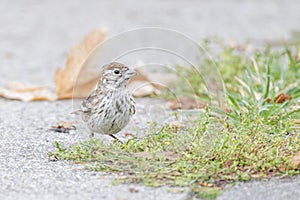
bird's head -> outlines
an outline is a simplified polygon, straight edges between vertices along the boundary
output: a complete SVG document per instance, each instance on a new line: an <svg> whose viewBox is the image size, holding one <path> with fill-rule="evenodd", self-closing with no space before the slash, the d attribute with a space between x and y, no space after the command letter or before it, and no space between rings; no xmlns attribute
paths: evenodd
<svg viewBox="0 0 300 200"><path fill-rule="evenodd" d="M104 87L109 90L124 89L127 85L130 79L137 74L134 70L123 64L117 62L113 62L103 66L101 76L98 85L98 87Z"/></svg>

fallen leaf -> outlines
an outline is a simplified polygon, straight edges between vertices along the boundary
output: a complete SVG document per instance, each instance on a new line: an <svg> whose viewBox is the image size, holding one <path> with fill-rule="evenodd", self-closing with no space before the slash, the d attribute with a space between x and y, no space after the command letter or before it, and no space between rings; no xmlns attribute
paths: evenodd
<svg viewBox="0 0 300 200"><path fill-rule="evenodd" d="M158 91L164 87L167 87L177 79L177 76L173 74L159 73L153 73L146 68L138 68L134 70L136 70L138 74L137 76L133 77L129 83L129 91L131 91L132 95L136 97L144 97L152 95L157 95L161 93Z"/></svg>
<svg viewBox="0 0 300 200"><path fill-rule="evenodd" d="M83 65L89 56L96 46L103 42L107 37L107 31L104 29L100 30L95 30L88 34L79 45L72 48L68 55L65 68L64 69L58 68L55 75L56 91L57 95L59 99L76 98L82 98L87 97L94 88L98 80L99 75L97 72L97 64L93 65ZM73 95L73 91L76 86L76 92L74 97Z"/></svg>
<svg viewBox="0 0 300 200"><path fill-rule="evenodd" d="M125 138L130 137L135 137L135 134L131 133L124 133L124 137L127 137Z"/></svg>
<svg viewBox="0 0 300 200"><path fill-rule="evenodd" d="M173 110L180 109L198 109L205 108L206 105L194 99L192 99L188 97L184 97L168 102L168 107Z"/></svg>
<svg viewBox="0 0 300 200"><path fill-rule="evenodd" d="M96 86L100 75L99 64L99 59L103 51L99 44L101 44L107 37L107 32L105 28L100 30L94 30L85 37L80 44L72 48L69 53L67 59L66 64L64 69L58 67L55 73L56 94L53 94L49 88L44 86L29 86L20 83L12 85L14 87L0 88L0 96L11 99L16 99L25 101L40 100L51 100L77 98L86 98ZM173 74L159 73L151 73L147 68L143 69L139 68L135 70L138 72L138 76L134 77L129 83L129 87L135 97L142 97L149 96L153 94L159 94L159 89L168 86L177 79L177 76Z"/></svg>
<svg viewBox="0 0 300 200"><path fill-rule="evenodd" d="M139 190L132 187L130 187L129 190L131 193L138 193L139 191Z"/></svg>
<svg viewBox="0 0 300 200"><path fill-rule="evenodd" d="M226 168L230 168L234 162L233 160L228 160L228 161L224 163L224 165Z"/></svg>
<svg viewBox="0 0 300 200"><path fill-rule="evenodd" d="M271 98L267 98L266 101L268 103L270 103L272 101Z"/></svg>
<svg viewBox="0 0 300 200"><path fill-rule="evenodd" d="M107 36L107 32L104 30L95 30L85 37L83 41L79 45L72 48L68 56L65 69L58 68L55 75L56 89L57 95L59 99L78 98L83 98L87 97L97 84L100 73L98 62L101 54L101 48L96 47L105 40ZM135 97L142 97L149 96L153 94L158 94L158 88L160 88L164 85L168 85L175 79L174 75L168 75L156 73L151 73L144 69L136 69L138 75L134 77L129 83L129 87Z"/></svg>
<svg viewBox="0 0 300 200"><path fill-rule="evenodd" d="M148 77L146 76L147 72L148 71L142 70L140 69L142 68L138 68L134 70L137 72L137 75L131 78L129 82L129 84L136 81L148 82L150 81Z"/></svg>
<svg viewBox="0 0 300 200"><path fill-rule="evenodd" d="M152 72L149 70L148 69L150 68L141 67L139 68L137 68L136 71L138 72L138 76L137 76L132 79L132 83L133 82L137 80L144 81L148 82L156 88L159 89L161 89L165 87L168 87L178 79L178 78L175 74L169 73L162 73Z"/></svg>
<svg viewBox="0 0 300 200"><path fill-rule="evenodd" d="M129 84L128 89L132 94L133 96L138 97L144 97L149 96L153 94L159 94L159 91L151 84L147 81L142 81L136 80L134 81L133 81Z"/></svg>
<svg viewBox="0 0 300 200"><path fill-rule="evenodd" d="M56 99L56 95L52 92L48 86L33 86L35 85L26 84L18 82L9 82L5 88L0 88L0 97L4 97L4 98L17 100L28 101L50 100L54 100Z"/></svg>
<svg viewBox="0 0 300 200"><path fill-rule="evenodd" d="M300 151L298 152L292 157L291 161L291 165L296 168L298 168L300 164Z"/></svg>
<svg viewBox="0 0 300 200"><path fill-rule="evenodd" d="M56 132L65 133L69 133L71 129L72 130L76 130L76 123L74 122L60 122L58 125L54 126L52 126L50 130Z"/></svg>
<svg viewBox="0 0 300 200"><path fill-rule="evenodd" d="M178 79L178 78L175 74L169 73L149 73L147 76L151 84L153 84L157 89L161 89L165 87L168 87Z"/></svg>
<svg viewBox="0 0 300 200"><path fill-rule="evenodd" d="M250 175L252 176L250 177L255 178L260 178L264 176L265 174L262 172L258 172Z"/></svg>
<svg viewBox="0 0 300 200"><path fill-rule="evenodd" d="M284 103L284 102L292 99L293 98L289 95L282 93L279 94L279 96L278 94L274 100L275 103L280 104Z"/></svg>
<svg viewBox="0 0 300 200"><path fill-rule="evenodd" d="M223 110L227 113L232 113L232 109L228 109L230 108L224 106Z"/></svg>
<svg viewBox="0 0 300 200"><path fill-rule="evenodd" d="M59 160L59 157L57 155L53 154L49 156L48 159L49 162L55 162Z"/></svg>
<svg viewBox="0 0 300 200"><path fill-rule="evenodd" d="M288 168L287 169L287 164L285 163L280 166L279 167L279 171L282 172L286 171Z"/></svg>

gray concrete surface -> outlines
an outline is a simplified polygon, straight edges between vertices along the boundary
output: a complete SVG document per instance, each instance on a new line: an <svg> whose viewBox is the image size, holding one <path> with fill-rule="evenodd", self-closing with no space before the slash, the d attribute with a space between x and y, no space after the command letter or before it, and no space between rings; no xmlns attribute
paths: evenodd
<svg viewBox="0 0 300 200"><path fill-rule="evenodd" d="M234 187L224 192L217 200L230 200L241 199L245 200L262 199L283 200L288 199L295 199L295 200L300 198L300 180L299 176L294 178L290 178L282 179L274 178L270 180L260 181L254 181L246 183L239 183Z"/></svg>
<svg viewBox="0 0 300 200"><path fill-rule="evenodd" d="M85 34L96 28L107 27L112 35L132 29L147 26L158 26L174 29L182 32L199 41L203 38L215 35L228 39L239 41L249 40L261 43L267 40L275 40L290 37L292 31L299 31L300 11L300 1L295 0L285 1L239 1L235 0L221 1L177 1L140 1L136 0L120 1L115 0L105 1L93 0L89 1L71 0L62 1L54 0L37 1L33 0L1 0L0 5L0 85L3 86L8 81L18 80L38 84L46 84L53 85L53 75L57 66L64 66L66 55L70 47L79 42ZM120 185L114 186L110 183L114 175L93 172L82 170L82 166L71 164L67 162L48 162L47 155L54 147L52 143L56 140L68 145L87 139L85 134L66 134L49 132L48 128L60 121L72 120L69 114L72 106L72 101L42 102L33 102L27 103L0 99L0 199L107 199L111 200L136 199L192 199L188 194L178 194L168 192L169 188L150 188L140 185ZM285 180L257 181L246 183L241 183L226 191L219 199L300 199L299 178ZM144 121L155 119L154 114L145 116L141 113L136 117L136 121ZM139 100L141 107L146 107L150 100ZM129 192L131 187L135 188L139 191L135 193Z"/></svg>
<svg viewBox="0 0 300 200"><path fill-rule="evenodd" d="M67 120L71 121L75 119L69 114L72 109L72 101L46 102L34 102L26 103L15 101L9 101L0 99L0 108L1 112L0 119L1 124L0 129L0 200L9 199L13 200L18 199L110 199L114 200L133 199L181 199L187 196L187 194L178 194L168 192L169 188L165 187L155 189L142 186L143 185L111 185L114 175L83 170L83 166L77 165L62 161L56 162L48 162L48 153L54 150L54 140L68 146L88 139L88 134L69 133L56 133L48 130L51 126L62 120ZM131 192L132 188L138 192ZM105 135L103 139L109 139Z"/></svg>

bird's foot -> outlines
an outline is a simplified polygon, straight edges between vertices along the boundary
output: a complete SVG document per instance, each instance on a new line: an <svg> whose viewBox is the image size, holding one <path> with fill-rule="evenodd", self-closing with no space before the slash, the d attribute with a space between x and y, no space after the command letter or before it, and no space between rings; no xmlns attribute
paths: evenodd
<svg viewBox="0 0 300 200"><path fill-rule="evenodd" d="M123 142L121 141L115 136L111 134L108 135L113 138L113 139L121 144L123 144Z"/></svg>

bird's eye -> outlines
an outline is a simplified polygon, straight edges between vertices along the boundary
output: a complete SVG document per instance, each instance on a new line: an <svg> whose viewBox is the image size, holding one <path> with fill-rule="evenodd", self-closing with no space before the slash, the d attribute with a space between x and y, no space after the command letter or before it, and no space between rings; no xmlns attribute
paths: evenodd
<svg viewBox="0 0 300 200"><path fill-rule="evenodd" d="M120 72L120 70L114 70L114 72L113 70L114 74L119 74Z"/></svg>

